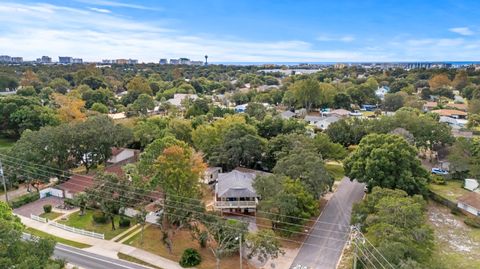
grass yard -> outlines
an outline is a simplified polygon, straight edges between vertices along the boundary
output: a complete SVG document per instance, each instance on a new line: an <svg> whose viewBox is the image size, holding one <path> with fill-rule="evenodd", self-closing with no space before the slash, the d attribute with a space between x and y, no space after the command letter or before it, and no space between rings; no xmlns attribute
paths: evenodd
<svg viewBox="0 0 480 269"><path fill-rule="evenodd" d="M15 141L15 140L10 139L2 137L0 137L0 149L6 149L10 148L14 145Z"/></svg>
<svg viewBox="0 0 480 269"><path fill-rule="evenodd" d="M92 246L85 244L58 237L49 234L39 230L31 228L26 228L25 232L38 237L45 238L50 238L56 241L56 242L78 248L87 248Z"/></svg>
<svg viewBox="0 0 480 269"><path fill-rule="evenodd" d="M193 240L189 231L187 230L178 230L173 237L173 249L171 254L162 242L162 231L158 226L154 225L145 228L144 240L144 244L140 245L140 233L125 242L125 244L140 248L155 254L178 262L183 252L187 248L194 248L198 250L202 258L202 263L195 268L202 269L208 269L215 268L216 261L210 249L208 248L200 248L199 243ZM237 254L221 259L221 268L239 268L239 256ZM254 267L250 265L244 260L243 267L245 269L254 269Z"/></svg>
<svg viewBox="0 0 480 269"><path fill-rule="evenodd" d="M62 220L57 222L73 227L83 229L85 230L103 234L105 235L105 239L107 240L111 239L127 230L131 227L121 228L118 223L120 218L119 216L115 216L115 224L116 230L112 231L111 225L110 221L105 224L96 224L93 220L93 210L87 210L84 216L79 216L80 212L76 212L68 216L68 220ZM133 220L131 225L134 225Z"/></svg>
<svg viewBox="0 0 480 269"><path fill-rule="evenodd" d="M469 191L463 188L463 182L461 181L451 180L453 181L447 181L447 185L441 185L431 184L429 185L429 189L433 192L445 198L454 202L456 202L458 198L468 193L469 193Z"/></svg>
<svg viewBox="0 0 480 269"><path fill-rule="evenodd" d="M117 254L118 258L124 260L135 263L146 266L157 269L163 269L159 267L146 262L142 260L136 258L132 256L120 252L118 253Z"/></svg>
<svg viewBox="0 0 480 269"><path fill-rule="evenodd" d="M63 213L51 212L49 213L42 213L39 217L45 218L49 220L52 220L57 218L63 215Z"/></svg>
<svg viewBox="0 0 480 269"><path fill-rule="evenodd" d="M457 216L450 213L450 209L430 200L428 207L428 212L429 222L434 229L435 233L435 242L436 248L433 256L433 260L437 261L445 266L445 268L454 268L471 269L480 268L480 229L476 229L468 226L463 222L466 216Z"/></svg>
<svg viewBox="0 0 480 269"><path fill-rule="evenodd" d="M325 164L325 168L329 174L333 176L336 182L342 179L345 175L344 169L342 164L341 163L329 162Z"/></svg>

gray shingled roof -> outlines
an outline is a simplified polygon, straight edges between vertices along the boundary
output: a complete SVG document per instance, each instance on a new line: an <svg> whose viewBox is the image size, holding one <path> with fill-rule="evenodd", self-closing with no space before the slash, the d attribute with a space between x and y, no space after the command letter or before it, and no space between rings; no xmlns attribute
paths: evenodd
<svg viewBox="0 0 480 269"><path fill-rule="evenodd" d="M234 170L228 173L220 173L218 178L217 189L217 193L218 197L257 197L255 190L252 185L256 175L255 173L250 173Z"/></svg>

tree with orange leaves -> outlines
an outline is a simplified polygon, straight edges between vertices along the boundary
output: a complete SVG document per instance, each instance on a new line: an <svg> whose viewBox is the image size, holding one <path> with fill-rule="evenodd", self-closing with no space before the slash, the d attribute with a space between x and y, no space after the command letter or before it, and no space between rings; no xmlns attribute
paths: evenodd
<svg viewBox="0 0 480 269"><path fill-rule="evenodd" d="M433 90L438 88L450 86L451 82L447 75L442 73L443 74L438 74L433 76L428 82L431 89L433 89Z"/></svg>
<svg viewBox="0 0 480 269"><path fill-rule="evenodd" d="M54 93L53 98L55 103L58 107L57 112L61 121L64 122L74 122L83 121L87 118L84 112L83 113L85 103L84 101L73 96L68 96L56 93Z"/></svg>
<svg viewBox="0 0 480 269"><path fill-rule="evenodd" d="M29 70L26 70L22 77L20 84L22 87L31 86L32 86L37 89L38 88L40 87L40 81L37 75L32 70L28 69Z"/></svg>

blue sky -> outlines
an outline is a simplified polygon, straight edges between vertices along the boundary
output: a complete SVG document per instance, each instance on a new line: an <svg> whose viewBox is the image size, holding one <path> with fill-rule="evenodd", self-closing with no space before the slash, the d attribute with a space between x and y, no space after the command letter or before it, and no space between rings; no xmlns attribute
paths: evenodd
<svg viewBox="0 0 480 269"><path fill-rule="evenodd" d="M480 60L480 1L392 1L384 0L340 1L234 0L180 0L136 1L118 0L28 1L0 0L0 53L32 59L45 55L53 56L66 55L92 60L115 58L135 58L145 62L157 62L159 58L172 58L185 57L201 60L206 53L212 62L271 62L416 61L469 61Z"/></svg>

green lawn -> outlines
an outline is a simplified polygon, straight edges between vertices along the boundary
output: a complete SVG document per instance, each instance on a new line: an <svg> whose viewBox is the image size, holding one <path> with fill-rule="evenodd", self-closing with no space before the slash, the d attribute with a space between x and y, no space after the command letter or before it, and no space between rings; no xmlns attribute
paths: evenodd
<svg viewBox="0 0 480 269"><path fill-rule="evenodd" d="M51 212L49 213L42 213L39 217L45 218L49 220L52 220L57 218L63 215L63 213Z"/></svg>
<svg viewBox="0 0 480 269"><path fill-rule="evenodd" d="M38 237L45 238L50 238L56 241L56 242L78 248L87 248L92 246L85 244L58 237L49 234L39 230L31 228L26 228L25 232Z"/></svg>
<svg viewBox="0 0 480 269"><path fill-rule="evenodd" d="M120 252L118 253L117 254L118 258L124 260L135 263L146 266L151 267L157 269L163 269L159 267L151 264L144 261L131 256Z"/></svg>
<svg viewBox="0 0 480 269"><path fill-rule="evenodd" d="M90 210L87 210L85 215L81 216L79 215L79 211L68 216L68 220L62 220L57 222L73 227L83 229L85 230L103 234L105 235L105 239L108 240L113 238L129 229L131 227L123 228L119 227L118 223L120 218L119 216L115 216L115 227L116 229L112 231L111 225L110 221L105 224L96 224L93 220L92 216L94 211ZM133 220L131 225L134 225Z"/></svg>
<svg viewBox="0 0 480 269"><path fill-rule="evenodd" d="M0 149L6 149L12 147L15 142L15 140L10 139L2 137L0 137Z"/></svg>
<svg viewBox="0 0 480 269"><path fill-rule="evenodd" d="M340 163L334 163L330 162L325 164L325 168L329 174L330 173L333 176L336 181L341 180L345 175L344 169L342 164Z"/></svg>
<svg viewBox="0 0 480 269"><path fill-rule="evenodd" d="M433 192L445 198L454 202L456 202L458 198L468 193L469 193L469 191L463 188L463 182L461 181L454 180L450 181L447 181L447 185L441 185L431 184L429 185L429 189Z"/></svg>

